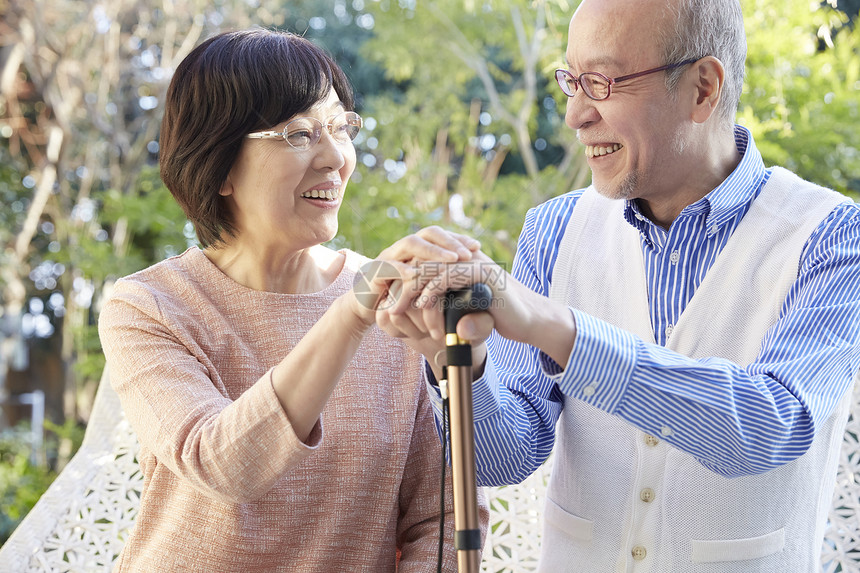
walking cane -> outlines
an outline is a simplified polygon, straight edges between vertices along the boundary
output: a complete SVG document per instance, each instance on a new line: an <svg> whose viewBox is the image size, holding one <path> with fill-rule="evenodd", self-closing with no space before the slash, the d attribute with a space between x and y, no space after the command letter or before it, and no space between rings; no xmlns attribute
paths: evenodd
<svg viewBox="0 0 860 573"><path fill-rule="evenodd" d="M477 283L469 288L447 291L444 310L446 329L447 371L450 408L450 446L453 486L455 533L455 548L457 552L459 573L478 573L480 564L481 537L478 512L475 450L472 396L472 359L470 342L459 337L456 333L456 326L460 318L469 313L489 309L492 296L490 289L484 283Z"/></svg>

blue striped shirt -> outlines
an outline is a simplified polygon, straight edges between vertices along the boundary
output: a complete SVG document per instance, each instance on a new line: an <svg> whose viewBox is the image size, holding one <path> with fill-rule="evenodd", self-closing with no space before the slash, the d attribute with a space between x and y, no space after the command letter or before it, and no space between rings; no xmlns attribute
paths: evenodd
<svg viewBox="0 0 860 573"><path fill-rule="evenodd" d="M664 343L690 299L770 175L747 129L736 126L735 139L743 158L731 176L703 199L685 208L667 231L653 224L629 201L624 217L640 231L646 270L651 320L657 344L647 343L634 335L573 309L577 325L577 341L565 370L532 346L506 340L495 334L488 340L488 358L484 375L473 384L479 484L500 485L521 482L547 458L554 444L554 428L562 408L562 395L583 396L581 389L597 376L603 390L594 405L646 431L695 456L704 466L726 477L761 473L797 458L809 447L817 424L825 421L860 369L860 206L854 202L840 205L819 225L804 245L797 279L785 300L777 326L769 330L755 361L745 368L718 358L694 360L664 348ZM575 203L582 193L580 189L551 200L527 212L511 273L535 292L548 295L558 249ZM659 436L659 428L666 424L674 430L671 436ZM434 398L434 409L439 413L439 400Z"/></svg>

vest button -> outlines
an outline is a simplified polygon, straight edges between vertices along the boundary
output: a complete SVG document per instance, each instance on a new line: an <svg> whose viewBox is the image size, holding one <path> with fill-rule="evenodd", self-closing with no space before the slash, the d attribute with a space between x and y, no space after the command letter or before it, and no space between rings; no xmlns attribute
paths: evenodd
<svg viewBox="0 0 860 573"><path fill-rule="evenodd" d="M634 560L641 561L645 559L647 552L644 546L639 545L634 547L631 552Z"/></svg>
<svg viewBox="0 0 860 573"><path fill-rule="evenodd" d="M656 437L652 435L648 434L646 434L644 439L647 446L654 447L659 443L659 439Z"/></svg>
<svg viewBox="0 0 860 573"><path fill-rule="evenodd" d="M655 491L651 488L643 488L640 492L640 498L642 502L648 503L652 502L655 498Z"/></svg>

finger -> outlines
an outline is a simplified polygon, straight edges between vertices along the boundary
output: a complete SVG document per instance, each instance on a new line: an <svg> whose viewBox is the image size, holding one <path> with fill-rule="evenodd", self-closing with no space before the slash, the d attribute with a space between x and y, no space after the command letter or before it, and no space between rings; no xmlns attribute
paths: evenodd
<svg viewBox="0 0 860 573"><path fill-rule="evenodd" d="M494 328L495 321L492 315L488 312L475 312L463 316L459 321L456 328L458 335L472 344L478 344L484 342L491 334Z"/></svg>
<svg viewBox="0 0 860 573"><path fill-rule="evenodd" d="M429 303L438 299L443 299L448 291L460 289L470 286L477 282L481 282L481 269L477 266L470 262L447 265L444 269L444 271L434 275L424 285L419 300L424 302L423 308L430 307Z"/></svg>
<svg viewBox="0 0 860 573"><path fill-rule="evenodd" d="M402 281L404 276L411 277L414 272L410 266L394 261L371 260L362 265L353 280L353 291L358 302L367 309L376 310L379 304L385 299L393 286Z"/></svg>
<svg viewBox="0 0 860 573"><path fill-rule="evenodd" d="M420 265L411 267L407 270L403 271L404 277L396 294L396 299L394 303L386 307L391 314L402 314L413 308L421 308L426 304L422 296L428 282L444 271L447 266L443 263L424 263Z"/></svg>
<svg viewBox="0 0 860 573"><path fill-rule="evenodd" d="M428 332L433 339L444 343L446 334L445 329L445 323L443 310L437 299L436 303L431 306L421 309L422 315L422 320Z"/></svg>
<svg viewBox="0 0 860 573"><path fill-rule="evenodd" d="M376 311L375 316L376 323L379 328L388 335L395 338L405 338L408 336L395 326L392 323L387 312L383 310Z"/></svg>
<svg viewBox="0 0 860 573"><path fill-rule="evenodd" d="M459 260L460 256L456 248L449 248L435 243L417 235L413 234L399 240L389 247L383 250L377 258L387 260L393 260L405 262L415 260L431 260L447 262L453 262Z"/></svg>
<svg viewBox="0 0 860 573"><path fill-rule="evenodd" d="M410 323L412 328L415 333L420 333L420 338L425 338L429 337L429 332L425 322L423 321L422 312L420 309L412 309L404 315L397 315L393 317L393 320L396 324L398 320L403 320L404 327L406 327L406 320Z"/></svg>
<svg viewBox="0 0 860 573"><path fill-rule="evenodd" d="M465 235L449 232L437 226L432 226L423 229L398 241L380 253L379 259L391 259L405 261L413 260L451 262L459 260L470 260L473 252L479 249L480 243Z"/></svg>
<svg viewBox="0 0 860 573"><path fill-rule="evenodd" d="M392 315L385 310L377 311L377 322L384 331L398 338L409 338L415 340L421 340L427 338L428 334L421 320L415 320L416 316L408 314Z"/></svg>
<svg viewBox="0 0 860 573"><path fill-rule="evenodd" d="M502 290L507 277L505 271L490 259L484 260L480 251L476 260L447 265L444 271L435 276L427 282L419 299L426 301L431 300L435 297L443 297L447 291L465 288L480 282L485 284L494 293Z"/></svg>
<svg viewBox="0 0 860 573"><path fill-rule="evenodd" d="M474 252L480 250L480 242L473 238L466 235L446 230L438 226L431 226L420 230L415 234L431 242L447 249L456 251L459 256L459 260L469 260Z"/></svg>

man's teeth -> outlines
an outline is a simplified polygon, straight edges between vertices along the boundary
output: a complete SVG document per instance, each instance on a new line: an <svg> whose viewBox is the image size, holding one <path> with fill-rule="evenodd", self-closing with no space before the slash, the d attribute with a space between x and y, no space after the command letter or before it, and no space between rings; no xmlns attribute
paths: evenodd
<svg viewBox="0 0 860 573"><path fill-rule="evenodd" d="M302 197L309 198L313 198L330 200L334 200L338 198L339 194L339 190L335 189L317 190L315 189L302 194Z"/></svg>
<svg viewBox="0 0 860 573"><path fill-rule="evenodd" d="M616 143L610 146L595 146L587 145L585 151L587 158L592 158L598 156L608 155L617 151L623 147L622 145Z"/></svg>

